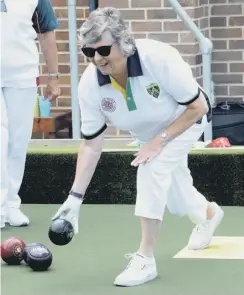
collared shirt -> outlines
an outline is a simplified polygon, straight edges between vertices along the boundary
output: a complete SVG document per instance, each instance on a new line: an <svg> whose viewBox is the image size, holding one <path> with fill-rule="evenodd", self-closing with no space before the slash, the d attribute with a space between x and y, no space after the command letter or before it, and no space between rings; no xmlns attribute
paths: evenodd
<svg viewBox="0 0 244 295"><path fill-rule="evenodd" d="M79 84L79 96L81 115L81 130L85 139L90 139L94 138L100 134L106 129L108 121L121 130L129 131L134 138L142 142L150 141L167 127L183 113L186 108L186 105L191 103L199 97L200 91L203 91L194 78L190 67L183 59L175 48L167 44L158 41L147 39L136 40L136 52L127 59L128 76L127 87L124 89L114 81L111 77L104 75L92 64L89 65L83 74ZM208 97L205 95L207 101L210 106Z"/></svg>
<svg viewBox="0 0 244 295"><path fill-rule="evenodd" d="M49 0L1 0L1 64L1 77L2 87L31 87L36 86L36 79L39 75L39 54L35 39L37 38L37 34L55 30L58 26L58 22L51 4Z"/></svg>

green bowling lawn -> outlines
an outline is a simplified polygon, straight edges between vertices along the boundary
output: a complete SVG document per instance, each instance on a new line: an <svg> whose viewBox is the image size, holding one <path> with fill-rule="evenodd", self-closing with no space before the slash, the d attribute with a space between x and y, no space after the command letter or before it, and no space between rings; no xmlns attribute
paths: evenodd
<svg viewBox="0 0 244 295"><path fill-rule="evenodd" d="M139 220L133 216L134 207L129 205L83 205L81 212L79 233L70 244L61 247L53 245L49 240L47 234L51 217L56 211L59 205L23 205L23 209L30 218L32 223L29 227L17 228L6 227L2 232L2 240L12 236L18 236L28 243L37 242L45 244L53 253L53 264L48 272L34 272L23 263L21 266L8 266L2 262L1 269L2 295L69 295L118 295L122 294L129 295L240 295L244 293L244 260L220 259L178 259L172 258L186 245L192 226L188 219L170 215L167 211L156 250L156 255L159 277L152 282L138 287L122 288L113 286L114 277L124 268L127 261L123 256L127 253L136 251L140 238L140 229ZM244 236L243 221L244 207L224 207L225 217L217 231L215 236Z"/></svg>

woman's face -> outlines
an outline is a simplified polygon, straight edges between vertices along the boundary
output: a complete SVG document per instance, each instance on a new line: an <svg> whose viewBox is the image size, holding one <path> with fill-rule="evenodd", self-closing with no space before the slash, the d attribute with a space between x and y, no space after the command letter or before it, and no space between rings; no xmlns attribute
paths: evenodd
<svg viewBox="0 0 244 295"><path fill-rule="evenodd" d="M109 76L122 74L126 69L126 57L124 57L119 48L118 45L113 39L110 33L109 32L105 32L102 37L101 41L98 42L94 44L90 44L85 47L90 47L94 49L96 49L102 46L111 46L110 52L108 56L103 56L101 52L99 55L99 52L95 51L95 56L93 57L88 58L90 62L91 62L105 75L111 75Z"/></svg>

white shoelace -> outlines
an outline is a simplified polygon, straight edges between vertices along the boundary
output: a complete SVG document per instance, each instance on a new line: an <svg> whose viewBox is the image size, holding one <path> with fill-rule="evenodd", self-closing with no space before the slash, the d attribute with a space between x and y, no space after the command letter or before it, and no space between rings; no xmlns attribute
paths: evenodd
<svg viewBox="0 0 244 295"><path fill-rule="evenodd" d="M199 233L203 231L207 231L209 228L209 222L205 222L205 223L197 225L195 228L195 231Z"/></svg>
<svg viewBox="0 0 244 295"><path fill-rule="evenodd" d="M127 253L129 254L125 254L124 256L126 259L130 259L130 261L126 267L126 269L138 270L142 270L145 266L146 265L145 260L144 258L136 253Z"/></svg>

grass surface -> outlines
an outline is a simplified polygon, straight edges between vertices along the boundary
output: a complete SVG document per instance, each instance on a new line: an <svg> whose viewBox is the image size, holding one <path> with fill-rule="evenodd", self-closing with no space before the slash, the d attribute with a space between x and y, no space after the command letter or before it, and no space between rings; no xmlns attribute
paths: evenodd
<svg viewBox="0 0 244 295"><path fill-rule="evenodd" d="M156 249L156 258L159 277L152 282L141 286L130 288L120 288L112 285L116 275L122 271L128 261L123 257L125 253L136 251L140 240L140 227L138 218L133 216L134 206L118 205L83 205L80 216L79 233L69 245L61 247L53 245L48 239L47 232L51 218L59 207L58 205L23 205L22 209L30 217L31 226L23 228L5 228L2 232L2 239L12 236L17 236L23 239L28 243L37 242L45 244L53 253L53 264L48 272L34 272L23 263L21 266L8 266L2 262L1 268L2 288L2 295L66 295L70 294L75 295L175 295L243 295L244 283L244 273L243 260L174 259L172 257L186 245L193 226L187 218L180 218L166 213ZM216 232L216 236L243 236L243 224L244 208L232 207L224 207L225 217Z"/></svg>

